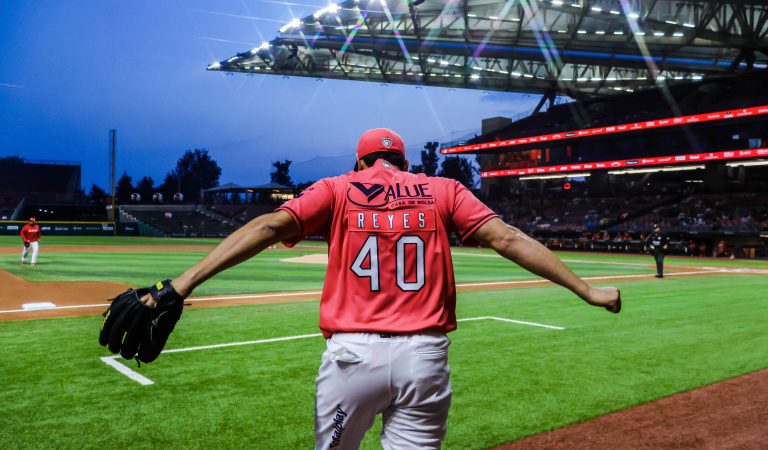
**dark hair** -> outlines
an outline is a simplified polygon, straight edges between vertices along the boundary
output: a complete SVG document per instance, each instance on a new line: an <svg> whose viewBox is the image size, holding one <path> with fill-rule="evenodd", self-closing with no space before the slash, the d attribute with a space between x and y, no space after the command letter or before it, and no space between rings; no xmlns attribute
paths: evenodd
<svg viewBox="0 0 768 450"><path fill-rule="evenodd" d="M389 151L382 151L369 154L360 159L369 167L373 166L378 159L383 159L388 162L395 166L400 170L404 170L406 161L405 157L401 154ZM355 167L355 171L359 170L356 163Z"/></svg>

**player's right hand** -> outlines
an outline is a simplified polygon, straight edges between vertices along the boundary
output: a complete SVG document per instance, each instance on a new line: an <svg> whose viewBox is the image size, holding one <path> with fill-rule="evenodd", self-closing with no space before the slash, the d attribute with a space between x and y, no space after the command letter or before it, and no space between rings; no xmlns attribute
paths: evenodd
<svg viewBox="0 0 768 450"><path fill-rule="evenodd" d="M620 290L615 287L602 287L590 286L589 292L585 301L590 304L596 306L603 307L610 312L617 314L621 309L621 301Z"/></svg>

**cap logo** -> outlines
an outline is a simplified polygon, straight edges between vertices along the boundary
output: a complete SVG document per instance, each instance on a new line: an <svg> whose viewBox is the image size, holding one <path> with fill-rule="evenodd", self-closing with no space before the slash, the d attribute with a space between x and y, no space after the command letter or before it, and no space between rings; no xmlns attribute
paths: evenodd
<svg viewBox="0 0 768 450"><path fill-rule="evenodd" d="M392 139L388 137L384 137L386 138L382 138L381 142L384 147L386 148L390 148L392 144Z"/></svg>

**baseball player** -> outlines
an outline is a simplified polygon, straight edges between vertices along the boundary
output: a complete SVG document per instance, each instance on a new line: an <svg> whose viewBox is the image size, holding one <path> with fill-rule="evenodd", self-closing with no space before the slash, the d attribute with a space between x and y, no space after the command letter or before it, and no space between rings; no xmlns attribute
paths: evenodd
<svg viewBox="0 0 768 450"><path fill-rule="evenodd" d="M439 449L444 436L452 396L447 351L451 341L446 334L456 329L456 290L449 244L450 233L455 233L463 240L475 240L534 273L566 287L588 303L618 314L621 304L618 288L591 286L572 273L553 253L515 228L506 224L457 181L407 172L404 143L399 135L387 128L366 131L358 142L355 170L340 176L322 179L272 213L255 218L226 239L207 256L169 284L182 297L188 296L196 287L219 272L244 261L280 241L290 248L307 235L324 235L328 241L329 261L321 300L319 325L327 343L316 381L315 436L317 449L356 449L379 413L383 422L381 442L385 449ZM143 295L141 302L153 307L158 296Z"/></svg>
<svg viewBox="0 0 768 450"><path fill-rule="evenodd" d="M22 265L27 263L27 256L31 250L31 264L36 266L39 247L39 241L41 237L40 228L36 221L35 217L30 217L28 223L23 226L20 232L20 235L23 241L24 245L22 252L21 261Z"/></svg>
<svg viewBox="0 0 768 450"><path fill-rule="evenodd" d="M656 278L663 278L663 267L665 254L668 248L669 239L667 235L663 233L659 224L654 224L653 232L646 239L655 260L657 269Z"/></svg>

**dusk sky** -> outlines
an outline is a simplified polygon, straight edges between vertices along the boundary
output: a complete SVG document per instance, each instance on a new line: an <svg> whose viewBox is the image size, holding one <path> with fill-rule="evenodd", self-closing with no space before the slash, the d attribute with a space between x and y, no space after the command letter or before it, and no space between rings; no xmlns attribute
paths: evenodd
<svg viewBox="0 0 768 450"><path fill-rule="evenodd" d="M108 178L108 129L118 129L118 176L125 170L135 181L147 174L159 184L187 148L206 148L222 168L221 183L260 184L268 182L272 160L293 159L292 174L297 182L349 171L359 134L368 128L389 127L399 132L405 140L410 159L418 164L421 147L428 140L445 140L479 128L482 117L513 116L536 106L538 96L391 85L263 75L226 74L204 70L211 62L220 61L275 37L280 26L294 17L304 17L327 5L327 1L302 0L298 3L267 0L103 1L1 0L0 15L0 157L14 155L29 159L69 160L82 162L83 188L87 191L93 183L106 187Z"/></svg>

